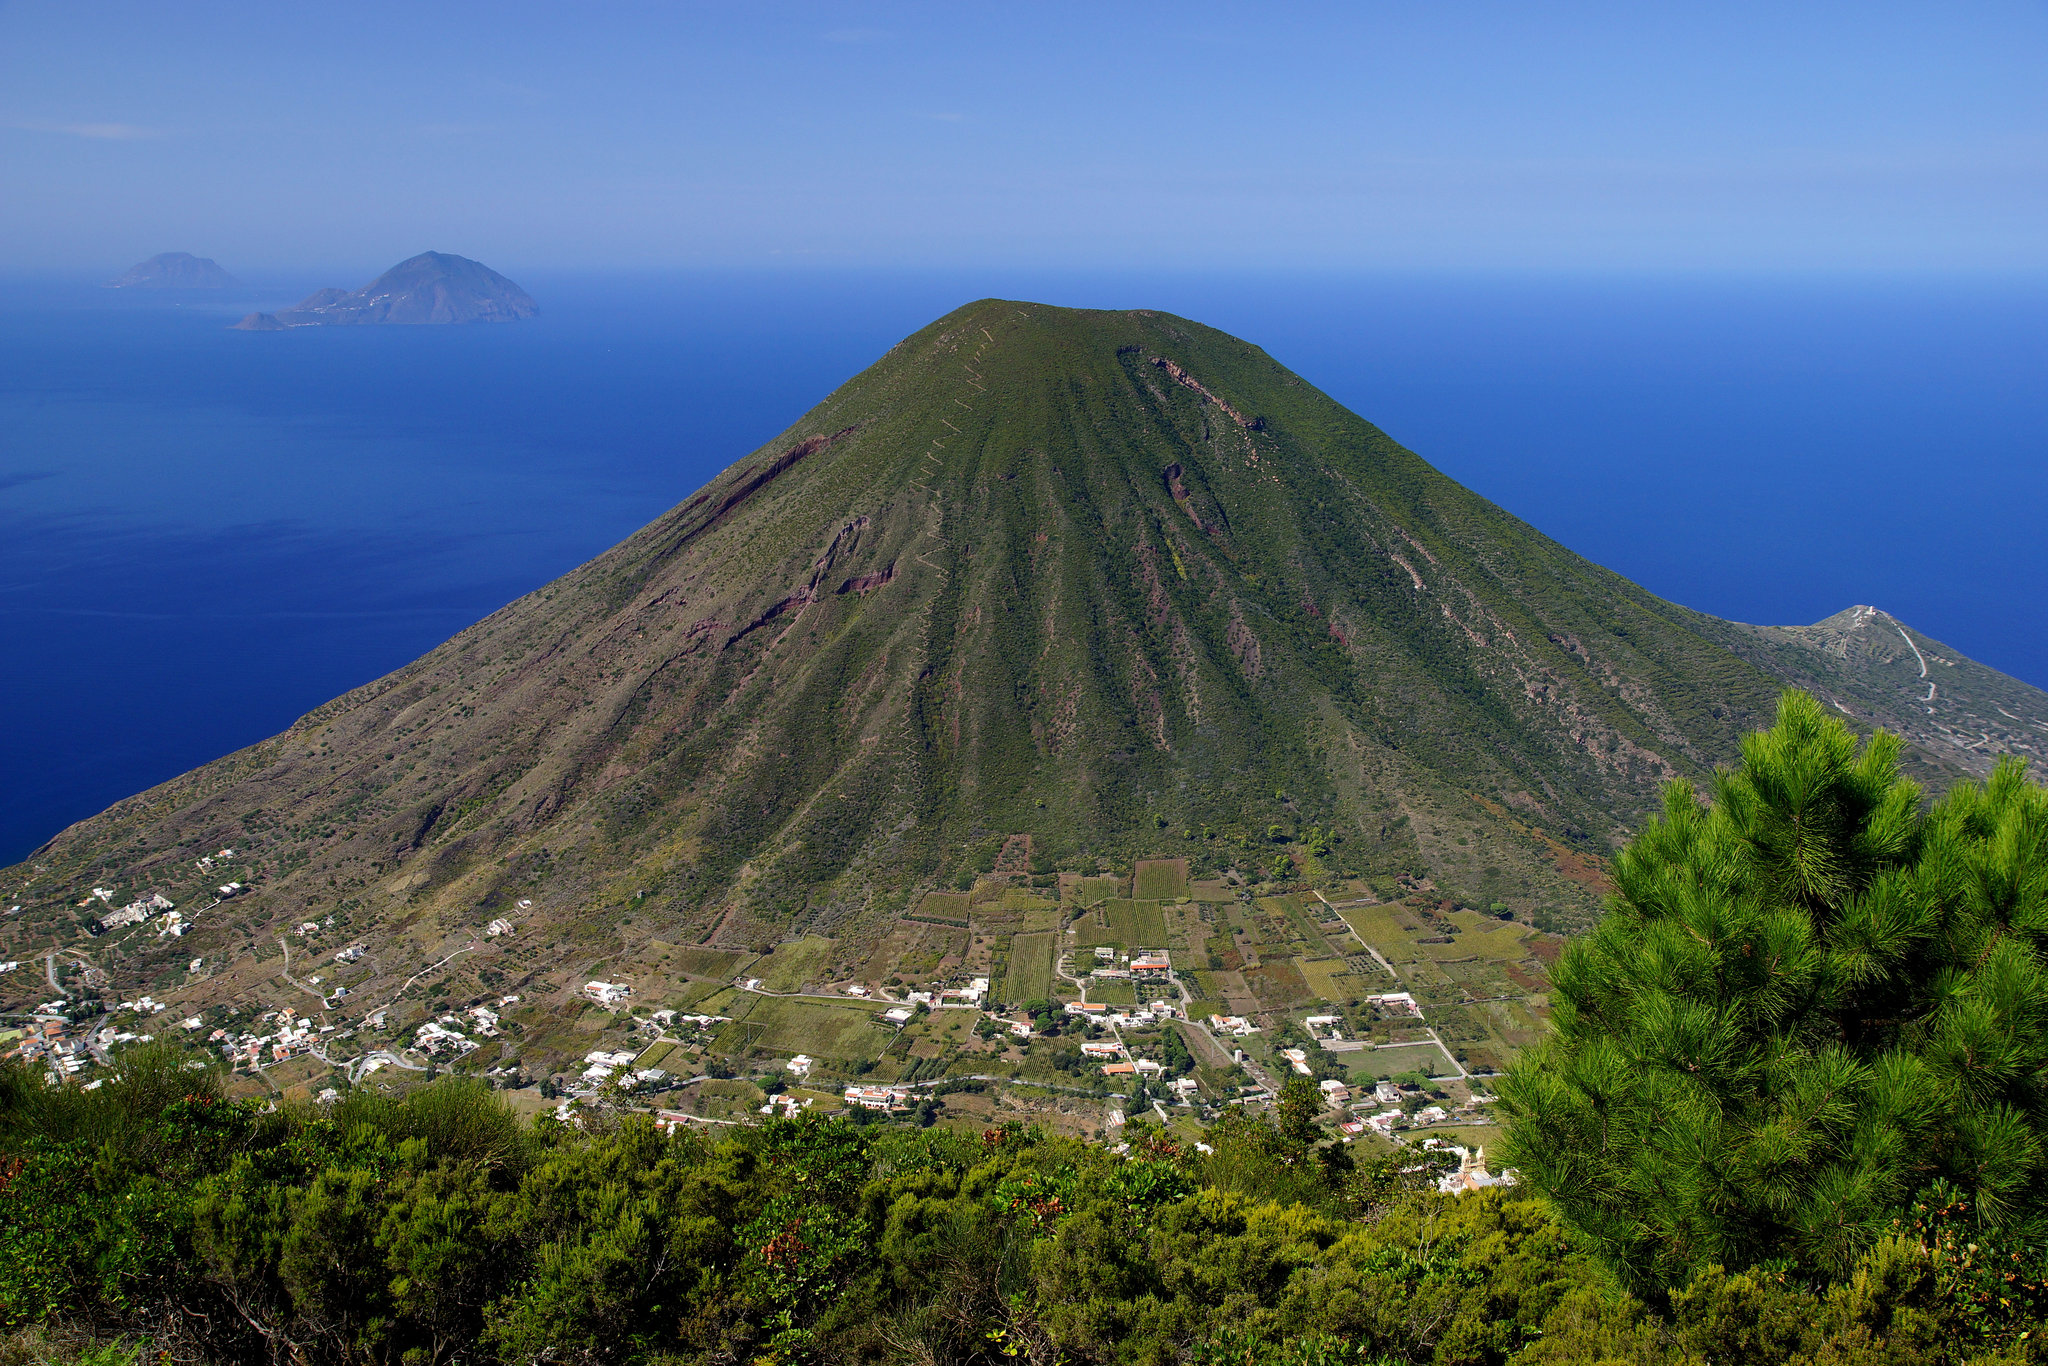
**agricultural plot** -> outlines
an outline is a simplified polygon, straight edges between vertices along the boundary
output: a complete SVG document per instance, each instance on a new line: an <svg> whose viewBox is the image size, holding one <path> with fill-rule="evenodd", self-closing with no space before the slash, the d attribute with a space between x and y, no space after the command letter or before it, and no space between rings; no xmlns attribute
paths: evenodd
<svg viewBox="0 0 2048 1366"><path fill-rule="evenodd" d="M1097 979L1090 982L1086 996L1090 1002L1114 1006L1131 1006L1137 1004L1138 996L1135 984L1130 979Z"/></svg>
<svg viewBox="0 0 2048 1366"><path fill-rule="evenodd" d="M1121 879L1110 877L1082 877L1070 879L1062 877L1062 891L1064 899L1075 905L1093 906L1122 894L1123 884Z"/></svg>
<svg viewBox="0 0 2048 1366"><path fill-rule="evenodd" d="M1257 1012L1260 1008L1257 998L1253 995L1242 974L1236 971L1202 971L1192 974L1201 990L1204 1008L1213 1013L1244 1015Z"/></svg>
<svg viewBox="0 0 2048 1366"><path fill-rule="evenodd" d="M903 1030L905 1053L914 1058L929 1059L955 1052L972 1043L974 1027L981 1018L978 1012L962 1010L942 1010L933 1012Z"/></svg>
<svg viewBox="0 0 2048 1366"><path fill-rule="evenodd" d="M1047 999L1052 988L1055 954L1055 937L1051 932L1019 934L1011 941L1008 970L1001 989L1001 999L1013 1005L1036 999Z"/></svg>
<svg viewBox="0 0 2048 1366"><path fill-rule="evenodd" d="M661 1041L653 1045L639 1056L634 1065L639 1068L667 1068L671 1069L669 1059L682 1053L681 1046L672 1041Z"/></svg>
<svg viewBox="0 0 2048 1366"><path fill-rule="evenodd" d="M898 919L857 973L863 981L880 984L893 975L908 981L920 981L938 972L949 959L957 960L965 956L970 937L968 929L945 925Z"/></svg>
<svg viewBox="0 0 2048 1366"><path fill-rule="evenodd" d="M679 991L670 996L666 1003L669 1007L688 1013L700 1013L701 1003L726 989L725 984L718 981L698 980L686 982Z"/></svg>
<svg viewBox="0 0 2048 1366"><path fill-rule="evenodd" d="M1193 903L1162 905L1162 914L1166 931L1166 946L1179 953L1202 952L1204 942L1214 928L1204 917L1215 913Z"/></svg>
<svg viewBox="0 0 2048 1366"><path fill-rule="evenodd" d="M1354 1076L1362 1078L1387 1078L1410 1072L1418 1072L1428 1076L1455 1075L1457 1070L1449 1056L1431 1041L1418 1044L1384 1046L1357 1052L1337 1055Z"/></svg>
<svg viewBox="0 0 2048 1366"><path fill-rule="evenodd" d="M1330 1002L1347 1001L1381 989L1352 974L1343 959L1316 959L1297 962L1296 966L1305 980L1312 995Z"/></svg>
<svg viewBox="0 0 2048 1366"><path fill-rule="evenodd" d="M755 960L755 954L698 947L674 949L670 955L670 966L687 976L723 982L733 980Z"/></svg>
<svg viewBox="0 0 2048 1366"><path fill-rule="evenodd" d="M744 1119L751 1116L764 1099L764 1093L750 1082L735 1080L710 1080L698 1084L677 1095L677 1106L690 1113L709 1118Z"/></svg>
<svg viewBox="0 0 2048 1366"><path fill-rule="evenodd" d="M964 925L969 921L971 898L969 893L935 891L926 894L919 903L916 913L920 917L952 921Z"/></svg>
<svg viewBox="0 0 2048 1366"><path fill-rule="evenodd" d="M1390 960L1398 963L1410 960L1416 955L1411 940L1411 928L1399 906L1378 906L1345 908L1339 915L1358 935ZM1418 923L1412 932L1419 933L1420 928Z"/></svg>
<svg viewBox="0 0 2048 1366"><path fill-rule="evenodd" d="M1192 881L1189 885L1190 889L1188 894L1193 900L1214 903L1228 903L1236 900L1236 889L1229 883L1221 878L1212 880Z"/></svg>
<svg viewBox="0 0 2048 1366"><path fill-rule="evenodd" d="M1079 948L1110 946L1128 951L1141 948L1165 948L1168 943L1168 936L1160 902L1112 900L1080 916L1074 923L1075 946Z"/></svg>
<svg viewBox="0 0 2048 1366"><path fill-rule="evenodd" d="M829 966L834 941L828 938L807 936L777 945L772 953L752 965L753 975L760 977L766 990L780 992L795 991L808 984L823 980Z"/></svg>
<svg viewBox="0 0 2048 1366"><path fill-rule="evenodd" d="M1246 968L1240 975L1258 1001L1260 1010L1279 1011L1303 1004L1315 997L1294 960L1282 958L1265 961L1255 968Z"/></svg>
<svg viewBox="0 0 2048 1366"><path fill-rule="evenodd" d="M1133 897L1142 900L1166 900L1186 897L1189 893L1188 860L1184 859L1139 860L1135 865Z"/></svg>
<svg viewBox="0 0 2048 1366"><path fill-rule="evenodd" d="M963 929L932 925L919 927L921 932L896 963L895 972L906 979L929 977L940 972L948 962L962 960L968 946L969 932Z"/></svg>
<svg viewBox="0 0 2048 1366"><path fill-rule="evenodd" d="M713 1042L713 1051L732 1057L757 1052L785 1055L805 1053L820 1057L852 1061L875 1059L893 1038L893 1029L880 1022L876 1010L856 1004L748 995L744 1012L736 1003L733 1020L720 1028Z"/></svg>
<svg viewBox="0 0 2048 1366"><path fill-rule="evenodd" d="M1161 948L1166 945L1167 935L1162 907L1159 902L1152 900L1107 901L1102 908L1109 927L1127 947Z"/></svg>
<svg viewBox="0 0 2048 1366"><path fill-rule="evenodd" d="M1060 908L1052 903L1041 902L1038 908L1024 911L1020 932L1030 934L1055 932L1059 929L1062 917Z"/></svg>

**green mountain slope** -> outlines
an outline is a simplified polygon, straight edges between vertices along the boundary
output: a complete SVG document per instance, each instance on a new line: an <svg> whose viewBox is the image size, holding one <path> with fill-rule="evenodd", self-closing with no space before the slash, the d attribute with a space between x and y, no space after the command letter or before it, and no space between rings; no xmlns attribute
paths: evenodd
<svg viewBox="0 0 2048 1366"><path fill-rule="evenodd" d="M1327 871L1429 877L1450 896L1574 916L1594 904L1600 857L1653 802L1660 782L1733 758L1740 733L1766 720L1789 659L1816 655L1794 635L1756 636L1665 602L1570 552L1442 475L1245 342L1165 313L1075 311L994 300L968 305L902 342L776 439L608 553L494 614L415 663L310 713L287 733L156 788L64 832L13 875L26 909L5 934L28 943L75 935L87 889L191 883L196 856L229 845L261 872L257 893L123 969L147 981L202 949L232 958L277 925L325 916L430 942L505 912L551 928L544 953L595 961L628 921L669 941L759 942L806 928L845 934L1007 858L1049 869L1154 854L1189 855L1198 869L1266 867L1290 837L1322 831Z"/></svg>

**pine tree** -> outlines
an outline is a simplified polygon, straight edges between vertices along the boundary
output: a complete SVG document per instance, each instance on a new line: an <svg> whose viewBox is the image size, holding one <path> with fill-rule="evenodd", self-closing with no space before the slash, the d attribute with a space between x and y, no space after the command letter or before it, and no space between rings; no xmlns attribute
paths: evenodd
<svg viewBox="0 0 2048 1366"><path fill-rule="evenodd" d="M1879 732L1858 755L1855 736L1807 694L1784 695L1774 728L1746 738L1741 768L1717 775L1711 806L1682 781L1667 788L1663 812L1614 861L1611 909L1594 933L1566 949L1554 975L1554 1034L1519 1060L1499 1088L1511 1123L1504 1155L1631 1283L1668 1286L1706 1265L1785 1264L1805 1275L1838 1276L1920 1196L1961 1194L1983 1226L2008 1238L2039 1238L2048 1227L2048 796L2009 758L1982 784L1960 784L1923 815L1920 790L1898 774L1899 740Z"/></svg>

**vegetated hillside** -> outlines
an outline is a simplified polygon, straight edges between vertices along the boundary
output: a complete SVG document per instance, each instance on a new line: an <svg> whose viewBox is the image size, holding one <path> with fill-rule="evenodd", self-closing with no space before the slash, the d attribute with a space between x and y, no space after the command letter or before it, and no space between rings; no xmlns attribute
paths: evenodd
<svg viewBox="0 0 2048 1366"><path fill-rule="evenodd" d="M1712 621L1709 631L1756 666L1824 699L1857 722L1881 726L1912 742L1931 765L1977 776L1986 775L1999 757L2012 753L2036 762L2048 749L2048 694L1970 659L1875 607L1858 605L1806 627L1767 627Z"/></svg>
<svg viewBox="0 0 2048 1366"><path fill-rule="evenodd" d="M230 845L259 870L258 892L118 971L168 983L194 953L216 963L250 947L257 926L335 914L354 930L406 931L421 946L513 909L563 958L634 935L758 944L807 927L843 933L993 866L1008 836L1027 834L1036 870L1184 853L1202 870L1266 867L1296 834L1326 852L1303 872L1426 874L1448 895L1574 915L1594 905L1601 859L1671 776L1705 772L1770 712L1779 680L1722 645L1732 628L1667 603L1575 555L1447 478L1245 342L1165 313L1073 311L990 299L961 309L902 342L779 437L611 551L494 614L417 662L314 711L284 734L142 794L62 833L13 875L23 906L9 941L75 937L86 890L191 882L197 855Z"/></svg>

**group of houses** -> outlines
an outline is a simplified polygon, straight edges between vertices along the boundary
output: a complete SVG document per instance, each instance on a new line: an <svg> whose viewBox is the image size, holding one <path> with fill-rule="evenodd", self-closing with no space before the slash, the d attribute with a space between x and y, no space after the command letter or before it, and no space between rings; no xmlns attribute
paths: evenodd
<svg viewBox="0 0 2048 1366"><path fill-rule="evenodd" d="M73 1035L69 1021L61 1015L53 1013L39 1013L32 1016L14 1052L29 1066L41 1062L50 1081L55 1082L79 1073L92 1063L93 1057L86 1037Z"/></svg>
<svg viewBox="0 0 2048 1366"><path fill-rule="evenodd" d="M333 1033L337 1027L332 1024L319 1025L288 1007L258 1016L256 1025L275 1024L275 1028L262 1034L251 1030L234 1036L226 1028L216 1028L208 1037L208 1042L218 1047L230 1066L260 1066L267 1055L271 1062L281 1062L311 1051L323 1035Z"/></svg>
<svg viewBox="0 0 2048 1366"><path fill-rule="evenodd" d="M429 1057L449 1056L461 1057L481 1047L479 1039L500 1036L499 1014L489 1006L480 1004L469 1008L463 1015L449 1013L421 1025L414 1038L413 1048ZM500 999L499 1007L518 1001L517 995Z"/></svg>
<svg viewBox="0 0 2048 1366"><path fill-rule="evenodd" d="M174 903L160 892L152 892L148 897L140 898L102 916L88 927L88 933L97 936L126 925L142 923L160 912L172 910ZM92 895L110 903L111 889L94 888Z"/></svg>

